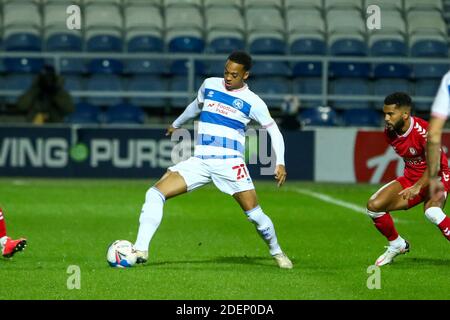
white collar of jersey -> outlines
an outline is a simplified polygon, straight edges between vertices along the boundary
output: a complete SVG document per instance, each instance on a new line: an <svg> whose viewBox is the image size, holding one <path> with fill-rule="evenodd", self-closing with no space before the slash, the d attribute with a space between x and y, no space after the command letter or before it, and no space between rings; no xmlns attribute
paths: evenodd
<svg viewBox="0 0 450 320"><path fill-rule="evenodd" d="M412 130L414 126L414 117L411 116L410 119L411 119L410 126L408 129L403 135L399 136L400 137L407 137L410 133Z"/></svg>
<svg viewBox="0 0 450 320"><path fill-rule="evenodd" d="M245 83L244 82L244 86L240 88L232 90L228 90L225 85L225 81L223 80L222 79L222 84L226 91L231 92L237 92L247 89L248 85Z"/></svg>

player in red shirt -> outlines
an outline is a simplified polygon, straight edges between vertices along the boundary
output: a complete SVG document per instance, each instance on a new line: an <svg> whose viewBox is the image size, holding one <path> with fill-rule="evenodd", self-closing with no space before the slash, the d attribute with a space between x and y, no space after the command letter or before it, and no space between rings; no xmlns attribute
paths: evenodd
<svg viewBox="0 0 450 320"><path fill-rule="evenodd" d="M12 239L6 235L6 226L5 221L2 210L0 207L0 246L2 250L2 256L6 258L10 258L17 252L21 251L26 247L27 241L26 239L22 238L15 240Z"/></svg>
<svg viewBox="0 0 450 320"><path fill-rule="evenodd" d="M450 188L450 173L446 155L441 151L441 168L439 174L446 191L441 198L431 200L429 195L428 188L429 181L427 171L426 154L427 132L428 124L425 120L411 116L412 100L407 94L398 92L390 95L385 98L383 110L385 122L385 134L387 142L391 145L398 155L402 157L405 163L404 175L390 182L379 189L375 194L371 196L367 204L367 214L373 219L375 227L388 239L389 245L384 253L376 260L375 265L382 266L391 263L396 256L408 252L410 248L409 243L399 235L389 212L399 210L406 210L423 202L425 214L430 221L438 226L446 238L450 241L450 233L445 232L446 228L450 227L450 218L444 215L443 220L440 216L445 203L447 193Z"/></svg>

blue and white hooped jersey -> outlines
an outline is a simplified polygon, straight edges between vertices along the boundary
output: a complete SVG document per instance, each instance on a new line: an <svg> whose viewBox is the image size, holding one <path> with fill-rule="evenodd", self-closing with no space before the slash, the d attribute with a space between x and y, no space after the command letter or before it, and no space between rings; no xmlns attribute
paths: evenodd
<svg viewBox="0 0 450 320"><path fill-rule="evenodd" d="M247 124L253 119L262 125L266 127L274 122L264 101L249 89L247 85L239 89L230 91L225 88L223 78L214 77L206 79L199 89L197 99L199 103L203 103L203 107L200 115L198 127L198 136L194 152L194 156L204 159L219 159L244 157L245 152L245 132Z"/></svg>

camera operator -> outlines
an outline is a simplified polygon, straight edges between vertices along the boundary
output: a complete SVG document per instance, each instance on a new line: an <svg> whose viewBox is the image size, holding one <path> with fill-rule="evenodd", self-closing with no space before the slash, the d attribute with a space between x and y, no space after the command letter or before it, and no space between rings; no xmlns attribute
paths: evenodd
<svg viewBox="0 0 450 320"><path fill-rule="evenodd" d="M74 103L69 93L64 89L63 84L64 82L62 77L56 74L54 68L51 66L44 66L40 73L33 82L32 86L23 94L19 98L17 104L18 109L27 112L27 120L35 124L52 123L62 122L66 115L74 111Z"/></svg>

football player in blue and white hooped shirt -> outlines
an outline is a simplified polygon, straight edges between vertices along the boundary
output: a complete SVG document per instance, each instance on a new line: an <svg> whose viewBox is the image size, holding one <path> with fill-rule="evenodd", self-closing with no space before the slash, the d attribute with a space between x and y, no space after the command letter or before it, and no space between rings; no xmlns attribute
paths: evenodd
<svg viewBox="0 0 450 320"><path fill-rule="evenodd" d="M197 97L174 122L167 131L167 135L171 134L185 122L199 115L198 136L195 147L194 156L169 168L165 175L152 187L147 191L139 222L140 226L135 246L138 256L137 263L147 262L149 244L161 221L165 200L195 189L212 181L218 189L234 197L241 207L250 221L255 224L257 230L268 245L270 254L274 257L279 267L292 269L292 263L283 252L278 243L273 223L258 204L256 192L244 160L245 149L245 128L252 118L266 128L271 137L272 144L276 157L275 178L280 186L284 183L286 176L284 160L284 141L276 123L272 118L265 103L249 89L246 83L252 63L251 57L246 52L234 52L227 58L223 78L207 78L200 87Z"/></svg>

